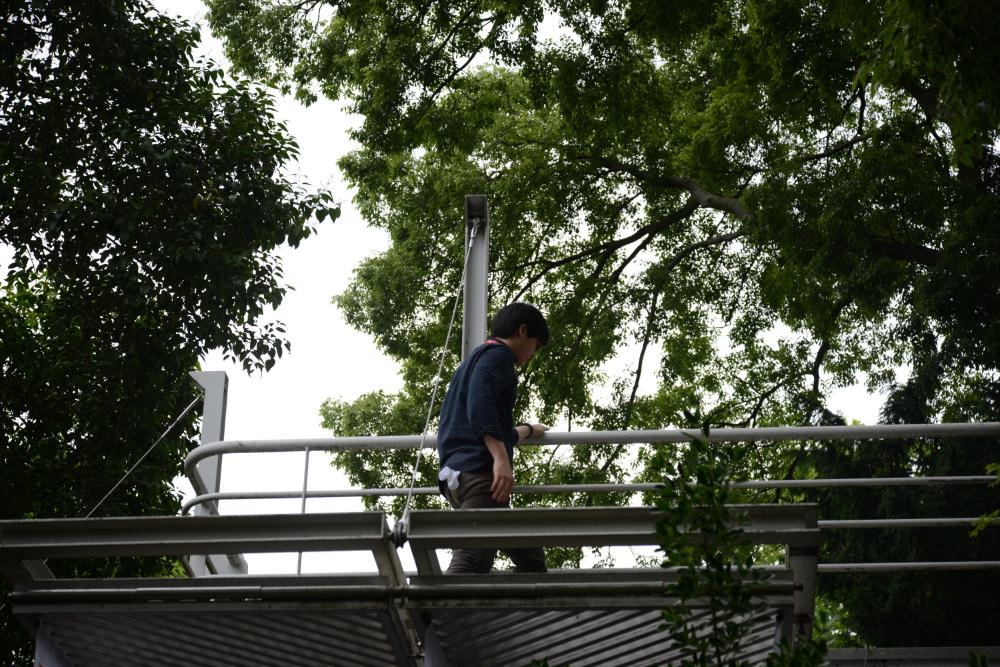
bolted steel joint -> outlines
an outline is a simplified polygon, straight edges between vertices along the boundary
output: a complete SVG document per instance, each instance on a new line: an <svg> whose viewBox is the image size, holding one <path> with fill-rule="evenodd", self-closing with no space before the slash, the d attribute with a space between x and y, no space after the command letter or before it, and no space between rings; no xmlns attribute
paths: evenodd
<svg viewBox="0 0 1000 667"><path fill-rule="evenodd" d="M406 528L406 521L402 519L395 523L392 530L392 539L394 546L398 549L403 547L407 541Z"/></svg>

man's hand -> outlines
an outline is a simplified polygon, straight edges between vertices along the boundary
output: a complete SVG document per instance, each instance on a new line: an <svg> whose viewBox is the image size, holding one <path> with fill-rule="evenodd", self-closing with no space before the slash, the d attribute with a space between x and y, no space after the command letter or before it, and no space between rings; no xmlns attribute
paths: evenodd
<svg viewBox="0 0 1000 667"><path fill-rule="evenodd" d="M501 460L495 458L493 468L493 479L491 487L492 498L498 502L508 502L512 492L514 484L514 480L512 467L506 456Z"/></svg>
<svg viewBox="0 0 1000 667"><path fill-rule="evenodd" d="M535 437L549 430L550 427L543 424L538 423L530 425L530 429L527 425L520 425L516 427L519 442L529 437Z"/></svg>
<svg viewBox="0 0 1000 667"><path fill-rule="evenodd" d="M510 498L514 484L514 480L512 466L505 447L501 441L487 434L484 438L485 444L493 458L493 479L491 487L492 498L498 502L508 502Z"/></svg>

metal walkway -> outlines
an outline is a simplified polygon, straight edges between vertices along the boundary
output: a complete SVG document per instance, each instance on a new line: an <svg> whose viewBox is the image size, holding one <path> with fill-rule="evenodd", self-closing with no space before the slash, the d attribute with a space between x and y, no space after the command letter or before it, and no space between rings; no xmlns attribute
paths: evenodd
<svg viewBox="0 0 1000 667"><path fill-rule="evenodd" d="M527 665L546 657L552 665L661 665L672 654L671 638L658 629L661 608L674 602L665 592L676 573L663 568L563 570L542 574L441 576L433 552L439 548L470 546L654 544L657 513L647 508L584 508L567 510L413 511L408 535L421 571L403 573L383 513L125 518L15 521L0 522L0 566L14 585L13 612L34 635L46 667L153 665ZM380 571L377 575L212 576L172 579L54 579L42 559L365 549L373 555ZM817 515L813 506L743 506L752 523L745 527L748 542L786 545L791 556L755 593L766 609L755 618L740 655L755 664L763 662L781 638L793 635L794 623L811 617L816 571Z"/></svg>

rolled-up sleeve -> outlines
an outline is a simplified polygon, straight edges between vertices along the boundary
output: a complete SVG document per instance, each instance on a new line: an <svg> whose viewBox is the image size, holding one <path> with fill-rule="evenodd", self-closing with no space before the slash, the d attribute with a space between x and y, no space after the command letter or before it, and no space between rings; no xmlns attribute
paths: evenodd
<svg viewBox="0 0 1000 667"><path fill-rule="evenodd" d="M496 362L500 360L497 355L485 355L476 365L469 379L468 398L466 406L468 422L474 435L478 440L488 435L505 442L510 439L510 434L505 433L504 422L499 413L499 396L508 391L512 380L510 371L503 368Z"/></svg>

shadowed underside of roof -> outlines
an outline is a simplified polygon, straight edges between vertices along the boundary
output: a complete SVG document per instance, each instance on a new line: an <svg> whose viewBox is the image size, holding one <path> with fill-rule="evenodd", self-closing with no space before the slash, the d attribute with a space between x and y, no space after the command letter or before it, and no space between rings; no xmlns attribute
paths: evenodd
<svg viewBox="0 0 1000 667"><path fill-rule="evenodd" d="M661 625L661 607L677 602L648 584L664 584L670 573L607 570L528 575L511 574L463 577L412 577L412 584L400 588L381 576L235 577L201 578L197 581L141 579L36 582L28 592L16 596L19 618L36 624L39 640L51 642L74 667L106 667L180 665L224 667L310 665L368 666L429 664L496 666L530 665L533 660L548 658L551 666L666 665L680 657ZM778 573L776 580L761 588L762 610L754 616L739 657L753 664L763 664L792 608L793 585L786 573ZM426 643L432 634L441 653L418 660L407 649L406 625L411 624ZM710 631L708 612L696 609L692 622Z"/></svg>

